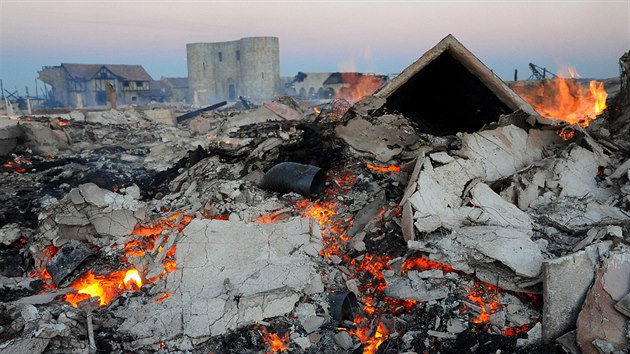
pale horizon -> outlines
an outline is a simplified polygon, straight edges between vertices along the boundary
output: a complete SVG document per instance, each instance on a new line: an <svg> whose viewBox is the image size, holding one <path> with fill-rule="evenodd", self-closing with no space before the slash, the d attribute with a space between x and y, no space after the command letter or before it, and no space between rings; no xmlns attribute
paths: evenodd
<svg viewBox="0 0 630 354"><path fill-rule="evenodd" d="M603 78L619 76L618 60L630 47L630 0L588 1L285 1L139 1L61 0L0 0L0 75L5 89L25 95L25 85L33 96L38 71L44 66L57 66L64 63L107 64L141 64L153 78L187 76L186 43L231 41L246 37L270 36L279 37L281 76L292 76L300 72L360 71L387 74L400 72L448 34L452 34L503 80L512 80L516 68L520 79L525 79L532 74L527 65L531 62L557 73L572 65L582 77Z"/></svg>

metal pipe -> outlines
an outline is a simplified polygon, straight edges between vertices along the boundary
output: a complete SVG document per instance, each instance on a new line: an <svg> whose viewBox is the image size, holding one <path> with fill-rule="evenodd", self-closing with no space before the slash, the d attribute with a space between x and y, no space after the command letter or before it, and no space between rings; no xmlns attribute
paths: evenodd
<svg viewBox="0 0 630 354"><path fill-rule="evenodd" d="M316 166L290 162L283 162L272 167L264 176L262 180L261 187L266 189L284 193L293 192L306 196L321 194L325 188L325 174L323 170Z"/></svg>

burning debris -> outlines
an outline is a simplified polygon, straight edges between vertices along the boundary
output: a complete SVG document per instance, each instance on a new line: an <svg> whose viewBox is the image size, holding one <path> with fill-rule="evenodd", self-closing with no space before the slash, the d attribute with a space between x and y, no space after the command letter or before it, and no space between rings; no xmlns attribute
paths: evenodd
<svg viewBox="0 0 630 354"><path fill-rule="evenodd" d="M351 106L338 99L316 110L288 97L246 111L208 109L178 123L173 112L108 111L22 118L6 126L11 155L2 163L4 193L0 210L0 353L31 352L213 352L217 353L340 352L360 353L437 352L575 352L615 352L627 347L630 284L628 246L629 164L621 133L606 133L606 120L620 126L630 121L627 110L619 117L584 112L577 125L553 124L536 113L563 119L536 106L536 111L511 91L450 35L381 91ZM416 88L432 98L431 84L443 89L455 78L461 78L465 92L456 92L438 106L414 105Z"/></svg>

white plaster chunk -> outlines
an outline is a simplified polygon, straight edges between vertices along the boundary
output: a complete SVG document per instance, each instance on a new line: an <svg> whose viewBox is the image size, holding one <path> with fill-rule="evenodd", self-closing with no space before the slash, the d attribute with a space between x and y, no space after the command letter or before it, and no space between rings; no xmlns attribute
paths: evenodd
<svg viewBox="0 0 630 354"><path fill-rule="evenodd" d="M559 186L562 190L559 196L576 197L582 197L589 195L598 200L605 200L612 195L612 191L598 186L595 179L600 165L606 165L593 152L578 146L574 146L566 158L558 160L554 169Z"/></svg>
<svg viewBox="0 0 630 354"><path fill-rule="evenodd" d="M280 223L265 224L236 221L205 220L194 219L183 231L183 236L177 244L177 269L167 277L165 291L175 294L159 303L148 303L122 316L127 318L119 330L136 338L157 341L176 337L183 334L192 338L204 338L225 333L229 330L265 319L290 313L303 294L316 288L322 291L320 276L315 269L315 263L312 257L303 252L305 248L322 250L321 234L309 235L309 219L293 218ZM160 317L156 321L151 317Z"/></svg>
<svg viewBox="0 0 630 354"><path fill-rule="evenodd" d="M553 199L554 211L544 213L551 220L568 228L575 229L600 223L616 223L630 220L630 217L620 209L616 207L595 201L591 201L586 204L578 204L572 199Z"/></svg>
<svg viewBox="0 0 630 354"><path fill-rule="evenodd" d="M469 216L469 218L477 222L480 222L486 225L492 225L517 228L528 231L532 229L532 222L529 216L513 204L506 201L493 191L490 187L483 183L477 183L471 191L472 203L479 208L474 208ZM472 217L475 210L481 210L482 214Z"/></svg>
<svg viewBox="0 0 630 354"><path fill-rule="evenodd" d="M480 226L476 227L466 227L456 230L453 234L456 242L467 248L476 250L486 256L502 263L511 269L518 275L529 277L534 277L538 276L541 270L543 258L540 250L527 234L516 229L488 226Z"/></svg>
<svg viewBox="0 0 630 354"><path fill-rule="evenodd" d="M446 152L442 151L443 152L438 152L430 154L429 156L433 161L441 164L445 164L454 161L455 159Z"/></svg>
<svg viewBox="0 0 630 354"><path fill-rule="evenodd" d="M542 152L543 148L557 138L552 132L545 133L534 130L529 134L524 130L512 125L463 135L461 153L473 160L483 164L487 181L493 181L512 174L522 168L542 158Z"/></svg>
<svg viewBox="0 0 630 354"><path fill-rule="evenodd" d="M422 170L419 175L417 182L417 191L409 197L409 201L416 211L414 215L415 224L420 232L430 232L435 230L439 227L444 227L448 229L461 225L466 218L468 211L460 209L462 201L461 197L465 187L472 179L480 178L485 175L481 165L467 160L457 159L445 165L435 168L434 169L429 159L425 159Z"/></svg>

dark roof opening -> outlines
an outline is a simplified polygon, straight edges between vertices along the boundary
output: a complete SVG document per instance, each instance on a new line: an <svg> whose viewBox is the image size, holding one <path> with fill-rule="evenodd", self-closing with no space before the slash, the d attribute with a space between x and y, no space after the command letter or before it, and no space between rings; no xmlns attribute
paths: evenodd
<svg viewBox="0 0 630 354"><path fill-rule="evenodd" d="M386 107L399 111L417 123L422 131L428 133L436 135L450 135L459 132L475 132L488 123L498 121L500 115L514 112L504 103L483 83L447 51L444 52L411 77L394 92L387 97Z"/></svg>

